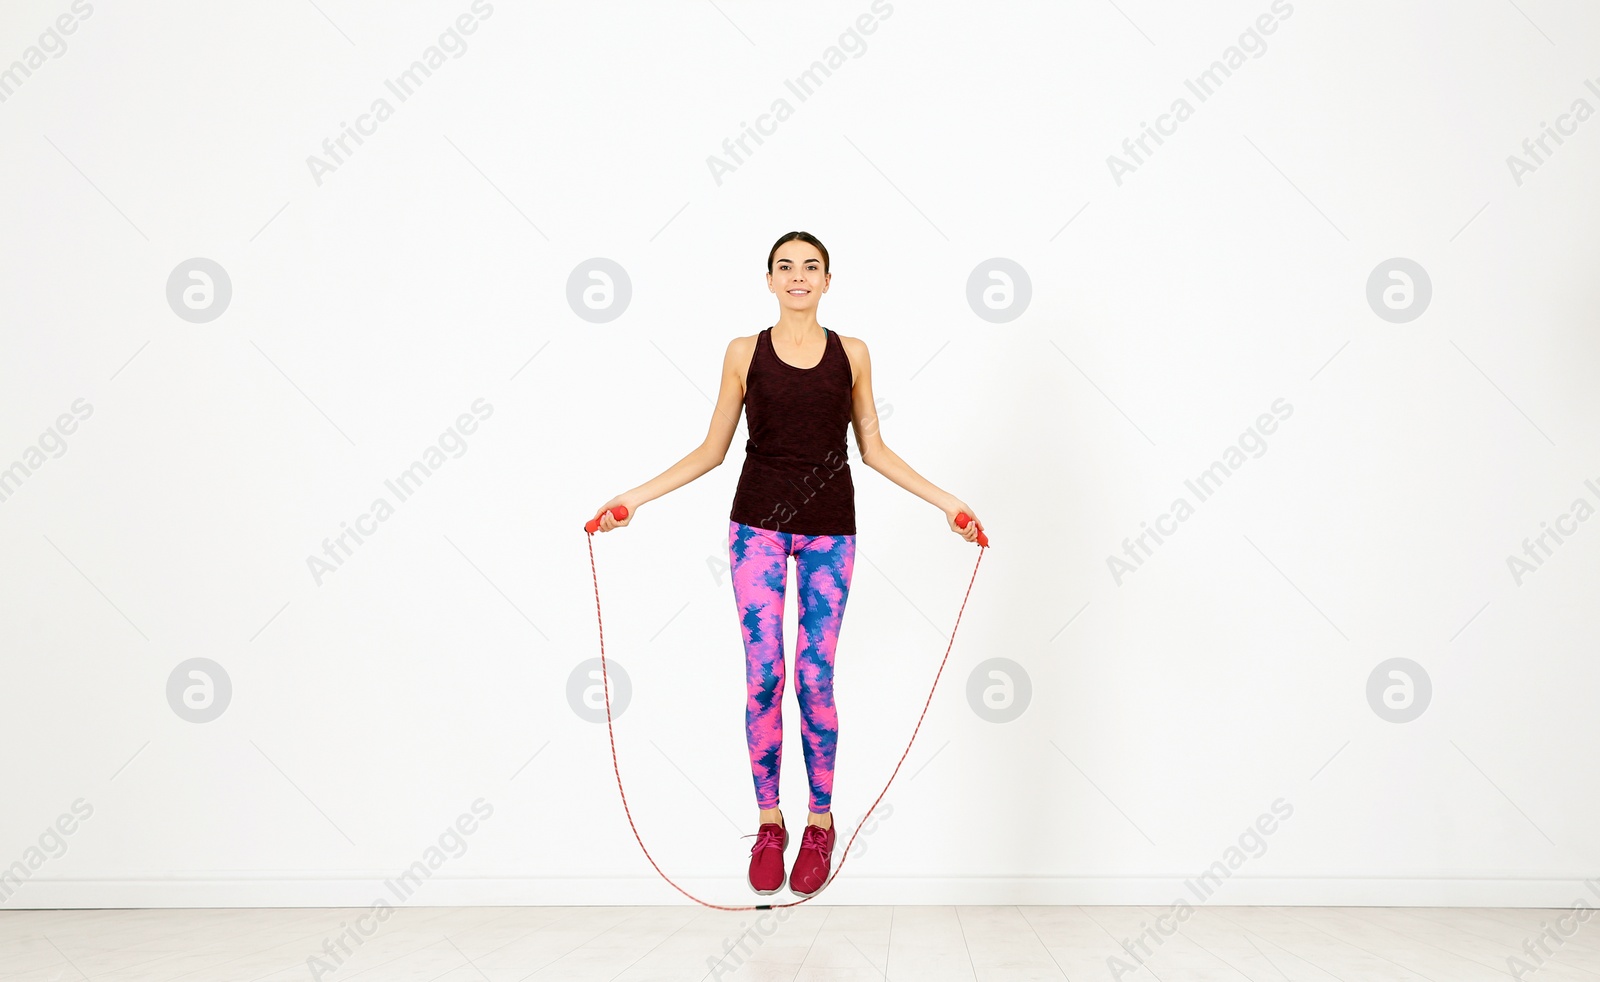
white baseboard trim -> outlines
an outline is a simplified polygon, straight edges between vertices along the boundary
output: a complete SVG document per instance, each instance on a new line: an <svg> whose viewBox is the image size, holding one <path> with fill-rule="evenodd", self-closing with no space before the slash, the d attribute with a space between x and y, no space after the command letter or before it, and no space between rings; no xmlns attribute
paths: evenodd
<svg viewBox="0 0 1600 982"><path fill-rule="evenodd" d="M1237 875L1225 881L1203 900L1182 877L986 877L846 875L806 905L1140 905L1167 909L1181 899L1191 906L1378 906L1571 908L1580 896L1591 906L1600 906L1600 880L1540 878L1267 877ZM222 873L116 878L37 875L18 886L0 885L0 909L311 907L368 908L381 899L396 907L517 906L692 906L695 902L655 875L569 878L435 876L406 895L403 888L392 888L382 874L369 877ZM756 895L738 876L678 878L680 887L702 900L726 907L797 901L786 889L769 896Z"/></svg>

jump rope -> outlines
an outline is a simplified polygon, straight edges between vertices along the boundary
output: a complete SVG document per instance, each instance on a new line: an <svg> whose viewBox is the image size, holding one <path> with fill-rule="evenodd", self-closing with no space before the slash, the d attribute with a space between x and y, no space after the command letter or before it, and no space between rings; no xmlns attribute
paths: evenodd
<svg viewBox="0 0 1600 982"><path fill-rule="evenodd" d="M857 826L827 881L810 896L788 903L729 906L714 904L694 896L671 880L655 862L644 845L629 811L617 761L606 665L597 573L595 567L592 539L600 524L598 516L586 523L585 528L595 587L597 622L599 630L603 682L613 766L624 810L634 835L647 859L666 882L695 902L709 908L731 911L766 910L796 906L821 894L841 872L854 841L893 781L910 750L931 701L954 641L956 631L985 549L990 545L986 535L980 528L977 536L980 552L945 653L916 726L903 754L879 795ZM611 515L620 522L627 518L627 507L619 505L611 509ZM964 530L971 519L964 511L956 516L956 525Z"/></svg>

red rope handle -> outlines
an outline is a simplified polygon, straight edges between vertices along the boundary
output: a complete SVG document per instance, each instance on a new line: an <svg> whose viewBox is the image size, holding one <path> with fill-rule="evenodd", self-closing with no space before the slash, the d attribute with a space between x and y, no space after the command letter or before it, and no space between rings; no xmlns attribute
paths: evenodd
<svg viewBox="0 0 1600 982"><path fill-rule="evenodd" d="M809 897L787 903L738 906L727 906L710 903L694 896L675 883L663 872L650 855L639 834L628 808L617 759L611 712L598 584L592 543L593 535L591 530L587 535L592 575L595 587L597 622L599 629L603 683L605 694L608 731L614 770L624 810L634 835L646 857L661 877L686 897L704 906L716 909L732 911L761 910L796 906L821 894L841 872L855 838L885 794L907 757L927 711L953 644L954 638L987 544L982 546L964 597L944 656L916 726L903 754L878 797L856 828L826 883Z"/></svg>

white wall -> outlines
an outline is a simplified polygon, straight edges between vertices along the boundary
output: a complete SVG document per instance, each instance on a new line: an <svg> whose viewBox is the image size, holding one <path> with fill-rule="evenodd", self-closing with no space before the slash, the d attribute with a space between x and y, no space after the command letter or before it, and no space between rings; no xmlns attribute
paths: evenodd
<svg viewBox="0 0 1600 982"><path fill-rule="evenodd" d="M1507 162L1579 100L1600 107L1600 14L1585 4L1200 4L632 3L600 9L507 3L135 4L8 3L0 59L20 58L64 14L74 31L0 102L0 267L6 269L0 399L0 640L3 650L0 864L20 863L5 906L368 905L403 868L440 850L415 903L687 903L645 861L619 802L606 727L579 716L598 640L583 520L695 447L707 429L724 345L775 318L761 273L776 236L803 227L829 245L835 275L821 321L870 344L886 439L914 468L975 506L992 536L939 686L903 768L823 903L1172 903L1213 862L1237 866L1209 900L1224 903L1569 905L1594 873L1597 520L1584 520L1526 576L1507 566L1549 523L1600 502L1594 315L1600 123L1588 119L1520 180ZM631 686L615 739L634 821L659 866L694 895L723 905L755 903L743 879L756 812L743 737L743 659L725 563L727 518L746 438L741 425L725 464L594 541L611 670ZM906 750L978 558L934 509L855 461L860 553L837 661L839 855ZM166 292L198 256L226 271L232 298L203 323L179 317ZM568 297L596 256L625 270L631 298L613 320L592 323ZM1396 256L1425 269L1432 295L1395 323L1368 300ZM1024 270L1032 290L992 322L967 300L998 257ZM460 17L474 31L404 102L386 88ZM1194 111L1119 180L1107 161L1182 96ZM384 497L394 511L320 581L307 561ZM1204 102L1187 87L1261 18L1274 30ZM782 789L791 828L805 821L806 783L791 682ZM707 163L782 97L794 111L718 181ZM1185 497L1194 508L1134 571L1115 576L1109 560ZM860 20L874 29L805 101L787 87ZM382 96L394 111L335 165L322 148ZM197 657L221 714L199 723L179 711ZM440 467L403 503L385 484L441 445ZM1203 503L1186 485L1242 442L1239 464ZM1384 686L1430 695L1407 723L1383 718ZM1003 723L976 708L1021 689L1030 701Z"/></svg>

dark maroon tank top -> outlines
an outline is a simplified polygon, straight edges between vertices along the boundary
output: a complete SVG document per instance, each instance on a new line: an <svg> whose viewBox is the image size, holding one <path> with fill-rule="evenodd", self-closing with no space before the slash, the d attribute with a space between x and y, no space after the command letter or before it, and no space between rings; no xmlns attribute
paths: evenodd
<svg viewBox="0 0 1600 982"><path fill-rule="evenodd" d="M771 343L771 327L759 332L747 374L744 404L748 430L745 459L730 512L730 520L758 528L811 536L855 534L854 494L845 435L852 417L852 368L839 336L827 329L824 355L817 365L806 370L780 361Z"/></svg>

